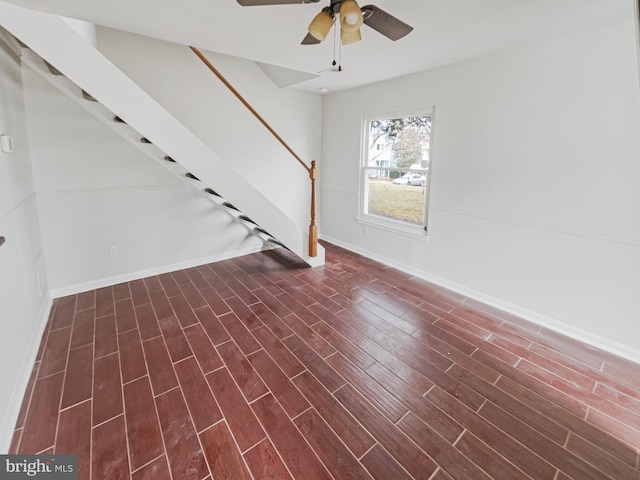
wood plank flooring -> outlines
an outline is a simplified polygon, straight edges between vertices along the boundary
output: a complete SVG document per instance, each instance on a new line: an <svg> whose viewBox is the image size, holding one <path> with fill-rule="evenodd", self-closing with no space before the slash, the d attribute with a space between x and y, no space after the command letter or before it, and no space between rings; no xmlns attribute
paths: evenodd
<svg viewBox="0 0 640 480"><path fill-rule="evenodd" d="M11 453L78 453L80 479L279 479L432 479L640 480L640 366L621 359L334 246L326 245L326 266L313 269L303 268L283 248L56 299L15 431Z"/></svg>

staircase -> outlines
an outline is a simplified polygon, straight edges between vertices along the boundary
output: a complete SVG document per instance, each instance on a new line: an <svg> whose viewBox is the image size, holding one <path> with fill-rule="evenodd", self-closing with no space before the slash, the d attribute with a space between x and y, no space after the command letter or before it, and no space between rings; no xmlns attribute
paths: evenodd
<svg viewBox="0 0 640 480"><path fill-rule="evenodd" d="M205 144L132 81L83 38L58 17L0 3L0 22L20 43L22 61L129 143L179 178L201 197L245 228L249 234L259 237L266 248L286 247L311 266L324 265L324 249L318 245L316 256L309 256L309 234L292 220L259 191L232 169Z"/></svg>

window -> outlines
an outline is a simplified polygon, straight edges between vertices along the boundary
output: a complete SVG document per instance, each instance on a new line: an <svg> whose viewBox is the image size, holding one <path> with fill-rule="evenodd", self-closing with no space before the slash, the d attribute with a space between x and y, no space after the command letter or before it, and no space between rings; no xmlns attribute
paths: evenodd
<svg viewBox="0 0 640 480"><path fill-rule="evenodd" d="M365 223L424 238L427 227L427 220L433 122L433 110L364 119L363 158L361 165L361 200L359 222Z"/></svg>

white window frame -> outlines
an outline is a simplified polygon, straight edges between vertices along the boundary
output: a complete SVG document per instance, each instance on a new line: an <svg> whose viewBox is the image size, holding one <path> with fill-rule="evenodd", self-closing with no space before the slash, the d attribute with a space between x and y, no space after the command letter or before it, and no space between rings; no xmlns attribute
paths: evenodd
<svg viewBox="0 0 640 480"><path fill-rule="evenodd" d="M428 221L430 189L433 161L433 145L435 118L435 107L429 107L415 110L363 116L362 121L361 148L361 155L359 169L359 198L358 215L355 220L366 228L371 227L391 232L412 238L424 241L428 240ZM429 139L429 165L426 177L425 190L424 221L423 225L417 225L407 222L365 213L368 206L368 180L369 171L378 167L368 167L369 145L370 123L374 120L426 116L431 117L431 123ZM424 173L424 170L386 167L386 168L409 173Z"/></svg>

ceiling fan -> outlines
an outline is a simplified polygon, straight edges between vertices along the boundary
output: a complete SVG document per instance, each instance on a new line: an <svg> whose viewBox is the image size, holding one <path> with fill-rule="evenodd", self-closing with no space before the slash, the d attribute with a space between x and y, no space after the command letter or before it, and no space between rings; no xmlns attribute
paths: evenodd
<svg viewBox="0 0 640 480"><path fill-rule="evenodd" d="M359 7L355 0L330 0L330 5L322 9L313 19L309 25L307 34L301 43L305 45L317 44L325 40L334 23L339 23L340 29L341 42L344 46L361 40L360 26L364 24L377 31L391 40L395 41L405 36L413 30L411 26L374 5ZM318 3L320 0L236 0L240 5L245 6Z"/></svg>

